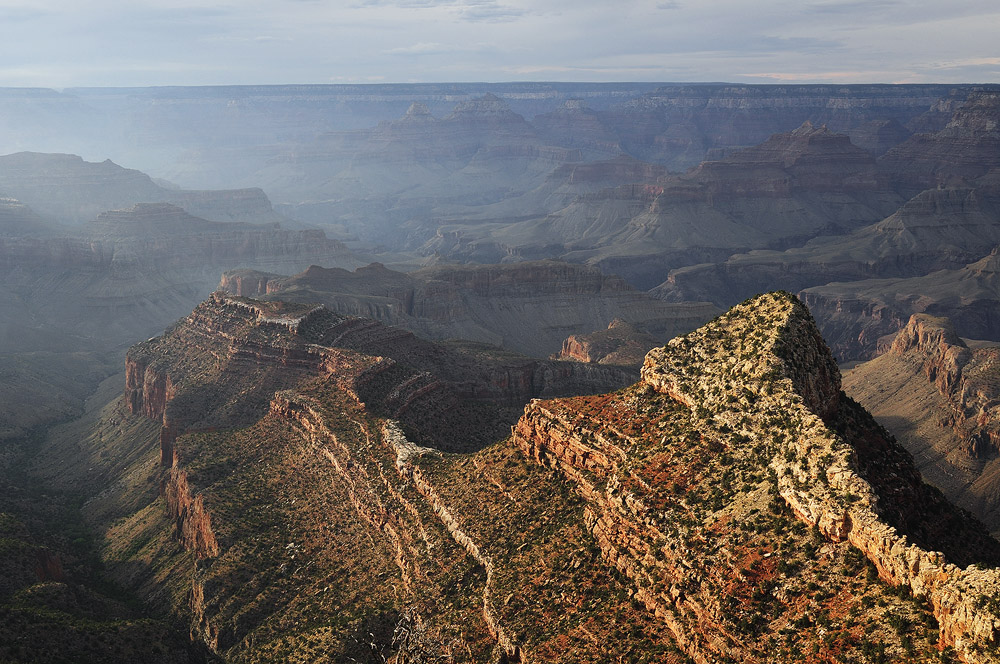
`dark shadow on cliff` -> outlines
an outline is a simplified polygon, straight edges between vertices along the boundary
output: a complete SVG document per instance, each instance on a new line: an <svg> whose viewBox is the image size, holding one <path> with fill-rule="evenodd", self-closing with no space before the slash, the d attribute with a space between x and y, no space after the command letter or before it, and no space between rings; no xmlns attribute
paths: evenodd
<svg viewBox="0 0 1000 664"><path fill-rule="evenodd" d="M969 513L949 502L939 490L925 483L913 464L912 456L862 407L846 395L842 395L840 409L829 424L856 449L858 471L872 486L880 498L878 506L882 517L913 543L927 550L942 552L949 561L961 567L977 564L993 567L1000 566L1000 542L989 535L986 527Z"/></svg>

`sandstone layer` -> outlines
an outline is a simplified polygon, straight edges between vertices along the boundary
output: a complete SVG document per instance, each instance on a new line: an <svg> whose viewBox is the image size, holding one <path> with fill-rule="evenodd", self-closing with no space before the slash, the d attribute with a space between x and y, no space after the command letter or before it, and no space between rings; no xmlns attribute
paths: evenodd
<svg viewBox="0 0 1000 664"><path fill-rule="evenodd" d="M607 330L600 330L588 335L571 335L564 341L561 350L552 358L587 362L591 362L640 367L648 351L659 345L656 337L620 319L615 319L609 325Z"/></svg>

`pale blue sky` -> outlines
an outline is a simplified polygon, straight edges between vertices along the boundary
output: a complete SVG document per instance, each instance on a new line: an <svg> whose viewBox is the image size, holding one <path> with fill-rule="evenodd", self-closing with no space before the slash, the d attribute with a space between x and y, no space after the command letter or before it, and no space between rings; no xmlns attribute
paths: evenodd
<svg viewBox="0 0 1000 664"><path fill-rule="evenodd" d="M285 83L494 81L534 80L800 82L1000 82L1000 4L994 0L821 0L754 2L739 0L353 0L342 2L323 0L77 0L0 0L0 85L49 87Z"/></svg>

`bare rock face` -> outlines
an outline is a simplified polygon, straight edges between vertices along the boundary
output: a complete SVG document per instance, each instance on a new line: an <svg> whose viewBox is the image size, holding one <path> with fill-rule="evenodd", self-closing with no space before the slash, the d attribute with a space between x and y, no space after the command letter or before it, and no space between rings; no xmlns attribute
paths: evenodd
<svg viewBox="0 0 1000 664"><path fill-rule="evenodd" d="M997 303L1000 299L1000 261L995 250L982 259L958 269L943 270L923 276L904 279L875 279L813 287L802 291L803 300L813 309L838 357L845 359L870 358L889 348L894 335L904 327L912 314L919 313L949 318L961 337L988 340L1000 340L1000 322L997 318Z"/></svg>
<svg viewBox="0 0 1000 664"><path fill-rule="evenodd" d="M951 183L974 180L1000 164L1000 94L993 92L978 92L970 95L966 103L957 108L947 126L934 134L918 134L885 154L880 160L880 166L891 175L896 186L911 195L923 189Z"/></svg>
<svg viewBox="0 0 1000 664"><path fill-rule="evenodd" d="M914 314L907 325L895 338L889 350L891 354L902 355L912 350L928 355L927 376L942 392L952 392L962 374L962 369L972 357L972 353L966 345L958 336L953 327L947 319L935 318L922 314Z"/></svg>
<svg viewBox="0 0 1000 664"><path fill-rule="evenodd" d="M915 314L897 335L886 353L850 371L845 378L845 390L884 421L886 425L914 455L923 474L950 498L983 519L994 532L999 526L997 492L997 460L1000 453L1000 415L997 411L996 364L1000 358L1000 351L995 344L970 346L959 337L949 319Z"/></svg>
<svg viewBox="0 0 1000 664"><path fill-rule="evenodd" d="M341 313L375 318L387 324L401 326L432 339L462 338L499 345L537 357L546 357L557 351L568 333L587 333L607 327L615 317L633 323L664 339L697 326L718 312L706 303L667 304L656 301L616 277L604 275L595 268L556 261L533 261L499 265L442 266L424 268L404 275L376 263L352 272L313 266L294 277L278 278L241 272L224 275L221 287L229 292L278 299L320 302Z"/></svg>
<svg viewBox="0 0 1000 664"><path fill-rule="evenodd" d="M554 355L552 359L558 359L639 367L644 360L646 353L657 345L657 338L620 319L615 319L609 325L607 330L598 331L588 335L571 335L565 340L559 353Z"/></svg>

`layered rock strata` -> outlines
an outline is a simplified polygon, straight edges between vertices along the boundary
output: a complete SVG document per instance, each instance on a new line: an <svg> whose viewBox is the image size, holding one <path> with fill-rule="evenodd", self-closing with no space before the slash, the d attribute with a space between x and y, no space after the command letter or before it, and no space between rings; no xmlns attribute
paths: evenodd
<svg viewBox="0 0 1000 664"><path fill-rule="evenodd" d="M996 315L1000 294L1000 259L995 249L983 258L958 269L942 270L918 277L895 279L868 279L854 282L832 283L805 289L800 295L822 323L825 335L838 358L843 360L871 358L889 349L894 337L906 324L912 314L919 313L949 318L962 338L1000 340L1000 321Z"/></svg>
<svg viewBox="0 0 1000 664"><path fill-rule="evenodd" d="M654 336L620 319L615 319L609 325L607 330L598 331L588 335L571 335L565 340L559 353L553 355L553 359L557 359L641 367L647 352L659 344Z"/></svg>
<svg viewBox="0 0 1000 664"><path fill-rule="evenodd" d="M995 530L999 527L997 493L998 454L1000 450L1000 415L997 411L997 368L1000 352L996 344L968 343L961 339L948 319L916 313L897 335L888 350L877 358L855 368L845 375L845 389L885 424L913 454L923 474L953 500L975 514Z"/></svg>
<svg viewBox="0 0 1000 664"><path fill-rule="evenodd" d="M831 542L849 542L873 563L882 579L927 599L940 626L940 638L969 662L994 661L1000 623L989 599L1000 592L1000 580L995 569L960 568L929 546L948 546L948 537L935 537L935 528L919 522L909 501L923 503L929 512L941 512L933 495L920 487L912 468L897 448L877 436L840 396L839 373L806 309L791 296L778 294L757 297L703 328L650 352L642 369L643 385L679 403L701 435L714 441L717 452L740 458L750 440L768 441L753 452L761 456L778 496L797 518ZM515 440L530 457L554 466L575 482L588 503L587 521L607 558L637 584L637 597L668 622L687 652L698 661L710 661L718 656L748 656L728 640L710 636L721 605L718 599L685 589L674 572L683 564L671 527L654 505L662 503L662 490L650 482L634 459L637 440L627 419L618 424L595 422L593 430L570 409L532 402L515 431ZM982 533L973 547L996 564L1000 546ZM718 532L720 512L704 520L706 532ZM953 550L949 555L968 562L970 551ZM890 474L885 467L888 458L897 459Z"/></svg>
<svg viewBox="0 0 1000 664"><path fill-rule="evenodd" d="M453 480L432 479L439 448L467 448L477 435L503 435L497 419L507 427L526 399L540 391L605 390L607 378L621 382L620 371L574 363L524 362L538 377L514 378L525 372L504 353L498 361L481 352L446 350L374 322L337 316L322 307L250 300L218 294L165 334L133 348L127 361L125 406L133 413L161 422L162 492L173 538L197 561L193 575L174 572L173 582L189 588L193 632L217 653L231 655L236 646L259 652L243 640L251 631L265 637L268 627L261 617L295 610L320 599L277 600L265 607L255 598L245 599L254 608L232 614L243 589L234 586L229 571L237 562L263 577L275 573L246 556L270 545L257 529L264 515L235 508L260 491L302 491L273 478L251 489L244 485L246 473L271 473L273 455L292 455L287 462L319 480L308 482L344 496L333 513L348 511L368 534L355 531L350 540L323 538L324 522L296 531L308 517L292 511L288 517L296 534L284 555L335 556L315 549L359 546L369 540L374 550L363 558L363 574L386 575L377 565L387 561L399 579L396 601L411 602L434 628L453 635L475 661L487 656L485 638L509 661L533 661L522 653L522 644L540 639L511 626L512 599L498 588L509 588L524 570L501 568L499 561L512 553L484 534L469 511L460 512L444 495L457 485ZM347 633L329 630L320 637L343 648ZM345 558L335 557L304 576L322 575ZM523 508L533 515L548 508L534 498ZM362 581L349 580L331 596L353 591ZM549 492L555 488L535 478L523 481ZM310 545L300 554L299 537L327 543ZM529 622L523 606L515 612L517 625ZM457 584L460 605L448 614L442 606L455 602ZM352 615L365 608L353 604L343 610ZM524 533L508 533L502 541L526 537ZM374 636L389 652L390 638ZM398 418L399 422L381 420L376 412ZM143 524L143 512L128 517ZM310 494L309 501L334 499ZM624 598L611 602L620 612Z"/></svg>
<svg viewBox="0 0 1000 664"><path fill-rule="evenodd" d="M110 519L114 569L133 570L137 549L152 565L145 589L170 588L197 636L223 657L271 658L317 647L357 659L354 635L383 658L412 652L391 637L395 630L418 635L423 654L447 652L458 661L606 661L624 653L672 664L681 661L793 662L811 648L818 656L887 657L927 663L946 645L968 662L995 662L997 573L1000 545L921 482L908 456L857 406L840 394L839 372L806 309L789 294L763 295L647 356L640 383L617 392L528 403L509 440L461 454L442 453L506 418L480 406L504 402L489 373L469 376L459 355L424 346L404 332L334 314L314 305L256 301L218 294L165 334L132 349L125 407L161 422L163 501ZM121 541L125 533L141 534L139 549ZM107 420L101 435L121 425Z"/></svg>
<svg viewBox="0 0 1000 664"><path fill-rule="evenodd" d="M877 278L905 278L922 276L937 270L958 269L987 255L1000 241L1000 210L993 186L984 182L980 186L930 189L920 193L887 218L848 235L816 238L799 247L782 251L758 251L735 255L720 263L691 266L674 270L665 282L653 290L653 294L668 300L707 300L722 306L729 306L759 292L780 287L793 292L831 282L856 281Z"/></svg>
<svg viewBox="0 0 1000 664"><path fill-rule="evenodd" d="M719 312L709 303L665 303L654 299L626 284L621 278L603 274L595 268L558 261L531 261L522 263L495 265L439 266L403 274L377 263L352 271L312 266L298 275L283 277L245 270L224 273L219 289L238 295L295 301L317 301L342 314L370 317L387 324L401 326L430 339L460 338L495 344L536 357L546 357L556 352L569 333L584 334L606 328L615 318L635 324L664 340L695 328Z"/></svg>

